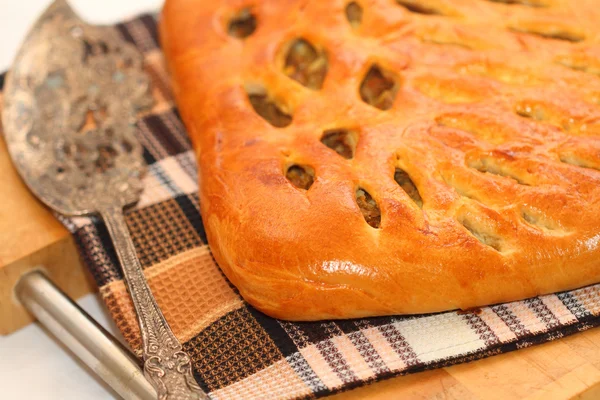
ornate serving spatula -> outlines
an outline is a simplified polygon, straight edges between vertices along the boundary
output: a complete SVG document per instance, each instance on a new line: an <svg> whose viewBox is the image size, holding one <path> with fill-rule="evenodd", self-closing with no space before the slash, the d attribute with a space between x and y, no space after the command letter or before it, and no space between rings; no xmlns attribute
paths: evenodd
<svg viewBox="0 0 600 400"><path fill-rule="evenodd" d="M45 12L34 26L23 44L7 77L4 95L5 103L2 117L8 149L21 176L33 193L58 213L69 216L96 214L103 218L114 243L137 314L143 342L144 372L162 400L209 399L198 386L192 375L190 359L171 330L150 291L123 216L123 208L137 201L143 188L141 179L145 169L141 146L134 135L137 113L151 105L149 82L142 68L142 58L135 48L124 41L113 28L88 25L74 13L65 0L56 0Z"/></svg>

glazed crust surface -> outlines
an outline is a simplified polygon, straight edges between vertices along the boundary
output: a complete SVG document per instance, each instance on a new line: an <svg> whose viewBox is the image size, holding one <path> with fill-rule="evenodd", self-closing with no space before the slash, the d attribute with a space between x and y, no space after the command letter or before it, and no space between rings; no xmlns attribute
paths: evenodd
<svg viewBox="0 0 600 400"><path fill-rule="evenodd" d="M347 1L292 0L244 1L167 0L162 14L161 39L172 76L176 99L198 155L202 215L211 249L222 270L249 303L271 316L294 321L432 312L504 302L600 282L600 0L422 0L357 0L350 10ZM270 103L257 111L252 101Z"/></svg>

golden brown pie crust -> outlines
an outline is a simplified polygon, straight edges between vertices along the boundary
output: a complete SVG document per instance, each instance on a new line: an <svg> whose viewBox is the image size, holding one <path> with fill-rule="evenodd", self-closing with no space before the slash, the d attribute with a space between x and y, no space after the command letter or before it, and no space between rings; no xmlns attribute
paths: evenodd
<svg viewBox="0 0 600 400"><path fill-rule="evenodd" d="M248 302L265 313L283 319L308 320L441 311L503 302L592 284L600 280L600 0L407 0L307 1L303 0L241 1L167 0L162 16L161 39L172 75L176 98L195 147L200 169L200 200L204 223L213 254L224 272Z"/></svg>

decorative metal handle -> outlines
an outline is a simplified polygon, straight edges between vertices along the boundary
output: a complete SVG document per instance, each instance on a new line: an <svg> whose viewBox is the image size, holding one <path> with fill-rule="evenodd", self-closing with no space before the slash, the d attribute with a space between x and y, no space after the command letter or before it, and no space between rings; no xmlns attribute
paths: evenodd
<svg viewBox="0 0 600 400"><path fill-rule="evenodd" d="M182 350L182 346L174 335L156 302L147 283L124 219L122 209L115 207L109 207L100 212L115 246L118 257L120 261L127 285L137 313L143 344L144 372L147 378L156 389L159 400L208 400L209 398L196 383L191 371L191 358Z"/></svg>

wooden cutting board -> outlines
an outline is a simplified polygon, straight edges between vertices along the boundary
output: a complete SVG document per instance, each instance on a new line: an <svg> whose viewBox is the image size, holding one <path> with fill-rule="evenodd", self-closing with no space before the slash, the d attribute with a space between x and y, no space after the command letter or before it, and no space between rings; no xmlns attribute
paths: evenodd
<svg viewBox="0 0 600 400"><path fill-rule="evenodd" d="M600 329L593 329L553 342L465 364L394 378L330 397L337 400L430 399L496 399L500 400L521 399L583 399L587 400L600 399ZM95 290L94 284L79 260L73 239L63 226L55 219L50 211L37 201L20 180L9 158L4 140L0 137L0 335L6 335L31 322L31 318L15 300L13 293L14 285L22 274L34 268L43 268L54 282L71 297L76 298Z"/></svg>

